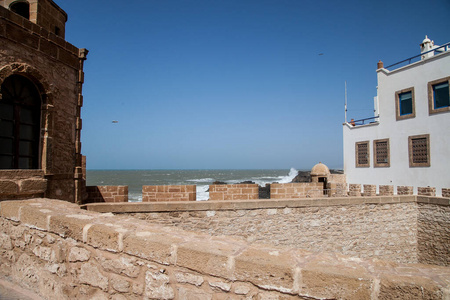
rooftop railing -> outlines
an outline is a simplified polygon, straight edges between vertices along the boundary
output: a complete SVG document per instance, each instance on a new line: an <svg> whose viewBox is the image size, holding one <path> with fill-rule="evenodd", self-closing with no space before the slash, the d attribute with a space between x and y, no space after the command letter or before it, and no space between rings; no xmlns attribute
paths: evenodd
<svg viewBox="0 0 450 300"><path fill-rule="evenodd" d="M357 120L353 120L347 123L353 126L356 126L365 125L367 121L367 124L371 123L375 123L379 121L378 120L379 116L373 116L375 117L366 118Z"/></svg>
<svg viewBox="0 0 450 300"><path fill-rule="evenodd" d="M438 52L438 54L449 50L450 48L450 42L433 49L420 54L401 61L394 64L392 64L386 67L383 67L386 69L399 65L403 63L408 62L406 65L411 64L412 60L413 60L422 56L423 55L433 52L433 54L437 54L435 53Z"/></svg>

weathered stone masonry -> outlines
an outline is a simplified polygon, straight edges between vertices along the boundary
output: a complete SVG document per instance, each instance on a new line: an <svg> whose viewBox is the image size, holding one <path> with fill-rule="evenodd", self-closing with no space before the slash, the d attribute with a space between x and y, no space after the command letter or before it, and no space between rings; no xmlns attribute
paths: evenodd
<svg viewBox="0 0 450 300"><path fill-rule="evenodd" d="M89 299L93 298L130 299L315 299L446 299L450 296L450 268L423 264L402 264L380 260L364 260L338 254L326 253L313 253L293 247L284 247L250 243L243 240L229 237L216 237L153 224L127 216L116 216L80 210L76 205L61 201L46 199L0 202L0 274L9 278L48 299ZM237 205L234 200L230 205Z"/></svg>
<svg viewBox="0 0 450 300"><path fill-rule="evenodd" d="M87 50L79 49L64 40L65 24L68 16L52 1L46 0L30 1L30 21L5 8L13 1L3 0L0 5L0 85L11 75L20 75L32 81L39 91L42 100L41 111L39 170L43 171L39 179L47 181L44 192L46 197L81 203L82 185L81 150L80 133L81 127L82 85L84 80L83 63L86 58ZM0 173L0 185L15 185L19 187L23 178L29 170L17 170L16 176L10 176L6 179ZM0 199L27 198L33 193L18 188L15 193L6 193L0 192Z"/></svg>

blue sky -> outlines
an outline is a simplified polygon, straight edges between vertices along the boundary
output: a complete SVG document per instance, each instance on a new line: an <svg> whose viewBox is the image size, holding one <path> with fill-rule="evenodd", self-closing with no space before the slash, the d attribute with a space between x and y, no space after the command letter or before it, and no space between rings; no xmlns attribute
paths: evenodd
<svg viewBox="0 0 450 300"><path fill-rule="evenodd" d="M373 116L373 98L376 94L376 65L379 59L388 65L419 53L419 44L426 34L439 45L450 41L450 0L415 1L369 1L229 0L225 1L199 0L96 1L88 0L55 0L70 15L66 27L66 40L78 47L90 50L85 66L82 148L89 169L238 169L291 168L308 169L320 161L332 168L342 168L342 125L344 118L344 82L347 81L349 117L357 119Z"/></svg>

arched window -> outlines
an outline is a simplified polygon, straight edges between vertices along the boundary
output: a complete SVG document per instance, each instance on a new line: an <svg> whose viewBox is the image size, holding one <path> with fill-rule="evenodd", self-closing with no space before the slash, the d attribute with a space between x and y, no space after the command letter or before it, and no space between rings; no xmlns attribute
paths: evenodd
<svg viewBox="0 0 450 300"><path fill-rule="evenodd" d="M16 1L10 5L10 10L18 14L27 19L31 18L30 17L30 14L29 3L25 1Z"/></svg>
<svg viewBox="0 0 450 300"><path fill-rule="evenodd" d="M5 79L1 86L0 113L0 169L39 169L40 122L41 114L41 99L40 94L35 85L28 79L19 75L12 75Z"/></svg>

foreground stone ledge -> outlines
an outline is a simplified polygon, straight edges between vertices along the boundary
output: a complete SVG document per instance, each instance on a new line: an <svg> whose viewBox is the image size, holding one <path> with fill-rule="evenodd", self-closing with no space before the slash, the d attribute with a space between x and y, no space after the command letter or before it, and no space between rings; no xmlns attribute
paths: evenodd
<svg viewBox="0 0 450 300"><path fill-rule="evenodd" d="M309 252L295 248L252 244L243 240L225 236L216 237L153 224L126 216L97 213L79 209L76 205L65 202L46 199L36 199L27 201L9 201L0 203L0 241L0 252L1 276L8 276L17 283L28 284L28 288L46 297L89 299L94 297L107 298L139 298L178 299L199 297L203 299L239 299L244 295L249 298L264 299L270 297L278 299L450 299L450 268L421 264L402 264L373 259L360 259L332 253ZM278 203L284 207L292 202L284 200Z"/></svg>

